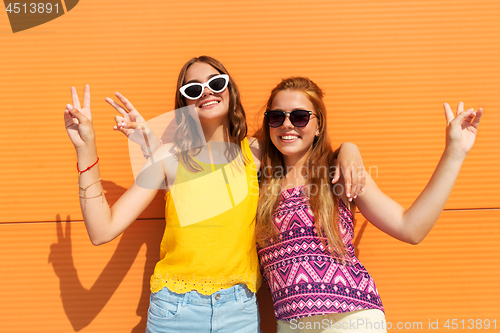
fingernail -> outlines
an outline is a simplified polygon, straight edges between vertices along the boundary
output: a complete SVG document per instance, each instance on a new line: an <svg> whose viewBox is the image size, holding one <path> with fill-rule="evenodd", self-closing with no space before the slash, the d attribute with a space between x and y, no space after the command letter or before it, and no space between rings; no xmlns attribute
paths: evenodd
<svg viewBox="0 0 500 333"><path fill-rule="evenodd" d="M351 202L352 202L352 198L349 198L348 201Z"/></svg>
<svg viewBox="0 0 500 333"><path fill-rule="evenodd" d="M355 200L357 197L357 195L355 195L354 198Z"/></svg>
<svg viewBox="0 0 500 333"><path fill-rule="evenodd" d="M350 193L348 191L347 193L347 197L350 197Z"/></svg>
<svg viewBox="0 0 500 333"><path fill-rule="evenodd" d="M68 110L72 110L73 108L74 107L70 104L67 104L66 107Z"/></svg>

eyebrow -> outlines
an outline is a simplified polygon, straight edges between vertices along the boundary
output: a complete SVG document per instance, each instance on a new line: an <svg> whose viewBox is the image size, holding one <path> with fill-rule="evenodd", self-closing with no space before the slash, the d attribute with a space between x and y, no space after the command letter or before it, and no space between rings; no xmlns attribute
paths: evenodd
<svg viewBox="0 0 500 333"><path fill-rule="evenodd" d="M194 83L202 83L198 80L194 79L192 80L191 80L185 83L185 84ZM220 73L216 73L218 74L213 74L209 75L206 81L205 82L209 80L210 79L215 76L220 75Z"/></svg>

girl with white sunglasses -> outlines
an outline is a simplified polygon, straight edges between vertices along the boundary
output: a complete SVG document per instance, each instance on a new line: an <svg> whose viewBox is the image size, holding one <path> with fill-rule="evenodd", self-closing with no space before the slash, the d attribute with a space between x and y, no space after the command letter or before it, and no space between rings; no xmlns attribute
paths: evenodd
<svg viewBox="0 0 500 333"><path fill-rule="evenodd" d="M98 245L108 242L120 235L147 207L155 196L162 182L167 178L166 206L165 210L166 226L160 249L160 259L151 278L151 298L146 332L259 332L259 319L255 294L261 281L255 243L255 215L258 197L257 171L260 166L260 147L256 138L246 138L247 126L238 88L222 64L211 57L203 56L189 60L180 71L175 100L175 115L179 126L174 138L174 143L162 145L154 136L150 136L143 151L158 154L169 152L171 156L156 163L159 172L148 173L150 187L142 186L138 180L109 208L100 181L97 151L90 109L90 87L86 85L82 108L75 88L72 88L73 105L68 105L64 113L66 129L77 152L78 161L80 201L86 227L93 244ZM107 99L124 117L118 117L116 129L129 136L144 120L124 95L116 94L124 106ZM223 150L221 156L230 151L226 164L213 163L215 143L223 143L222 147L232 146L238 148ZM340 160L359 164L356 146L348 145L341 152ZM190 112L194 107L203 131L202 136L188 124L194 121ZM221 203L226 197L230 198L229 208L219 209L219 205L203 206L203 201ZM357 185L357 180L353 178L353 186ZM231 178L238 171L240 176ZM353 198L357 191L351 190Z"/></svg>
<svg viewBox="0 0 500 333"><path fill-rule="evenodd" d="M261 167L270 171L262 174L260 183L261 189L256 219L256 230L259 246L258 253L262 274L273 298L275 314L278 324L278 333L301 332L329 333L386 332L384 309L373 279L355 255L353 243L354 231L353 223L355 208L341 188L331 184L328 168L334 158L327 132L326 110L321 89L311 80L300 76L284 80L274 88L268 100L263 127L264 132ZM447 124L445 150L427 186L407 211L381 191L368 174L365 189L354 201L363 216L378 228L397 239L414 245L422 241L436 222L448 198L463 162L474 143L482 111L463 110L463 103L459 103L456 118L447 103L444 107ZM282 168L303 171L282 175Z"/></svg>

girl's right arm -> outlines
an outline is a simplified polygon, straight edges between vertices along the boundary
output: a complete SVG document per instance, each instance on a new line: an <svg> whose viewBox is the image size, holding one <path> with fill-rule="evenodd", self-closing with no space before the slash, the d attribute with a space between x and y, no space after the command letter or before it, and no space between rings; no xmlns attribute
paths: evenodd
<svg viewBox="0 0 500 333"><path fill-rule="evenodd" d="M81 108L76 88L71 87L73 106L68 105L64 113L65 125L69 136L77 152L78 170L84 172L79 173L79 187L80 203L85 224L91 240L94 245L99 245L110 241L122 233L146 208L156 195L158 189L146 189L134 184L118 199L114 205L110 208L104 195L100 177L97 150L95 142L95 137L90 108L90 87L86 84L84 96L83 108ZM163 177L158 177L159 182L163 181Z"/></svg>

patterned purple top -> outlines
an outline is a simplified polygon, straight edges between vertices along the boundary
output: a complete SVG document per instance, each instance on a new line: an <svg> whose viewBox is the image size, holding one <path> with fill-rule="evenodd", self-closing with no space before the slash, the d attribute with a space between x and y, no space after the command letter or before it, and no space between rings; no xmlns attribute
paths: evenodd
<svg viewBox="0 0 500 333"><path fill-rule="evenodd" d="M280 233L279 237L273 241L270 245L263 248L258 247L258 254L263 277L272 295L276 319L288 321L310 316L332 313L341 313L365 309L378 309L384 311L375 283L365 268L355 256L354 249L352 242L354 235L352 214L343 202L339 199L340 230L349 259L343 264L333 257L323 245L315 229L313 213L309 204L309 199L303 192L303 186L282 191L282 196L278 208L273 216L274 222Z"/></svg>

